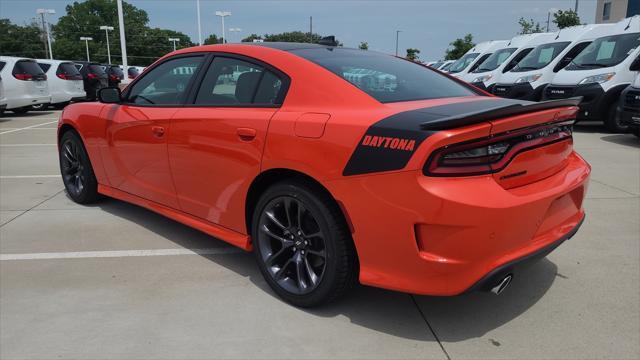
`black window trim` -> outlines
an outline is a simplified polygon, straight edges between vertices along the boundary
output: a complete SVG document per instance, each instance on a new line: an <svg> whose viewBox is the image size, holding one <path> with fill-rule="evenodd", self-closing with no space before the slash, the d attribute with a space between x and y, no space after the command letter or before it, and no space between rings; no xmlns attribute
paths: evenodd
<svg viewBox="0 0 640 360"><path fill-rule="evenodd" d="M188 57L203 56L202 62L199 68L189 82L187 86L186 96L182 100L180 104L140 104L123 101L121 105L137 107L170 108L275 108L279 108L283 105L290 87L291 79L285 72L269 64L254 58L239 54L226 52L193 52L174 55L152 65L137 77L127 86L125 91L122 95L122 99L127 99L136 83L146 77L157 67L167 62L175 59ZM280 100L280 104L251 104L251 106L244 104L211 105L201 104L195 104L195 99L209 68L215 57L221 57L232 58L247 62L265 68L281 79L282 85L279 96Z"/></svg>

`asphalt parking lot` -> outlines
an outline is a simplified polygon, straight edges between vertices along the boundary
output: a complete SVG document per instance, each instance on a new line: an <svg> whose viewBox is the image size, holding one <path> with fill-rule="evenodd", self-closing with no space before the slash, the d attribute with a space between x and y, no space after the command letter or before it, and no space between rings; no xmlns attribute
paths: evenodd
<svg viewBox="0 0 640 360"><path fill-rule="evenodd" d="M640 358L640 143L635 136L606 134L599 126L577 126L574 146L594 167L586 202L587 218L579 234L521 275L501 296L479 293L450 298L422 297L359 286L345 300L320 309L302 310L283 303L274 295L263 280L250 254L244 253L220 241L136 206L108 199L92 206L79 206L66 197L59 174L55 142L57 111L14 115L10 112L0 119L0 358L305 358L348 359L573 358Z"/></svg>

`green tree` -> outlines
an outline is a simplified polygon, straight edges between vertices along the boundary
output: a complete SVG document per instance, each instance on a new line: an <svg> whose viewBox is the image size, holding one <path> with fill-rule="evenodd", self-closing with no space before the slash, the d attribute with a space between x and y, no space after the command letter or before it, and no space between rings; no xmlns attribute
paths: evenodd
<svg viewBox="0 0 640 360"><path fill-rule="evenodd" d="M367 50L369 49L368 42L361 42L359 45L359 49L363 50Z"/></svg>
<svg viewBox="0 0 640 360"><path fill-rule="evenodd" d="M579 25L581 24L580 19L578 15L575 11L571 10L559 10L553 14L554 18L553 23L560 29L573 26Z"/></svg>
<svg viewBox="0 0 640 360"><path fill-rule="evenodd" d="M462 56L468 51L476 45L473 41L473 37L471 34L467 34L463 38L459 38L450 43L451 49L446 49L445 60L457 60Z"/></svg>
<svg viewBox="0 0 640 360"><path fill-rule="evenodd" d="M54 41L53 50L55 58L74 60L81 60L86 58L84 42L78 40L82 36L89 36L94 39L88 43L92 61L107 62L106 40L105 31L98 29L102 25L114 26L116 30L109 33L110 50L113 63L121 64L120 41L118 27L117 6L115 0L88 0L81 2L75 2L66 6L66 15L62 16L53 28ZM149 19L147 13L124 1L123 6L127 46L128 63L134 65L145 66L174 49L168 39L170 37L180 38L180 42L176 45L180 48L194 46L188 36L182 33L167 29L153 28L148 27Z"/></svg>
<svg viewBox="0 0 640 360"><path fill-rule="evenodd" d="M521 17L518 22L518 23L521 27L519 34L526 34L539 33L544 32L539 22L534 22L533 18L528 21L525 19Z"/></svg>
<svg viewBox="0 0 640 360"><path fill-rule="evenodd" d="M252 42L255 40L261 40L262 38L262 36L258 35L254 33L255 34L252 34L247 37L242 39L241 42Z"/></svg>
<svg viewBox="0 0 640 360"><path fill-rule="evenodd" d="M265 34L263 38L265 42L287 42L310 43L318 43L322 36L315 34L311 34L300 31L293 31L291 32L285 32L277 34Z"/></svg>
<svg viewBox="0 0 640 360"><path fill-rule="evenodd" d="M407 49L406 50L406 59L407 59L414 62L418 61L419 57L418 55L420 52L420 50L415 48L409 48Z"/></svg>
<svg viewBox="0 0 640 360"><path fill-rule="evenodd" d="M0 19L0 47L0 54L8 56L14 56L34 58L44 58L49 56L45 51L42 39L42 29L35 24L31 24L23 26L12 24L9 19Z"/></svg>
<svg viewBox="0 0 640 360"><path fill-rule="evenodd" d="M203 44L206 45L218 44L222 43L222 38L218 38L216 34L210 34L203 42Z"/></svg>

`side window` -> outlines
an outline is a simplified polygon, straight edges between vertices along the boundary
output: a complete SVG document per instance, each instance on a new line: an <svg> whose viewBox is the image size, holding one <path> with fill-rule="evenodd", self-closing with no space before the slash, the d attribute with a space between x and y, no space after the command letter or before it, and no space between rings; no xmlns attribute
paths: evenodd
<svg viewBox="0 0 640 360"><path fill-rule="evenodd" d="M221 106L234 105L238 106L255 104L266 105L281 103L279 96L282 86L282 81L276 76L261 66L237 59L222 57L215 57L203 80L195 101L196 105Z"/></svg>
<svg viewBox="0 0 640 360"><path fill-rule="evenodd" d="M591 43L592 42L583 42L576 45L570 50L566 53L564 57L557 63L553 70L555 72L559 71L565 67Z"/></svg>
<svg viewBox="0 0 640 360"><path fill-rule="evenodd" d="M46 73L50 68L51 66L50 64L40 63L38 63L38 64L43 71L44 72Z"/></svg>
<svg viewBox="0 0 640 360"><path fill-rule="evenodd" d="M146 74L141 80L134 84L127 96L127 102L130 103L144 105L178 105L182 103L187 92L190 80L197 71L203 60L203 56L198 56L182 57L166 61L159 65Z"/></svg>
<svg viewBox="0 0 640 360"><path fill-rule="evenodd" d="M509 71L515 67L521 60L533 50L533 48L528 48L521 51L506 65L502 71L504 73L508 72Z"/></svg>
<svg viewBox="0 0 640 360"><path fill-rule="evenodd" d="M1 72L4 67L6 63L1 61L0 62L0 70Z"/></svg>

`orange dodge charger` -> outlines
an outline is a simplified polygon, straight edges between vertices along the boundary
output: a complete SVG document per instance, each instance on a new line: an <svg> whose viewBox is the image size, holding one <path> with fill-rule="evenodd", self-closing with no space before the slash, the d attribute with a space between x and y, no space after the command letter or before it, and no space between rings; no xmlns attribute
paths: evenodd
<svg viewBox="0 0 640 360"><path fill-rule="evenodd" d="M68 196L82 205L106 196L137 204L253 253L264 278L279 296L297 306L315 306L343 296L356 282L410 293L448 296L478 290L500 293L518 273L521 264L542 257L576 233L584 217L583 203L591 168L572 148L572 127L579 98L536 103L495 97L428 67L381 53L338 47L329 40L321 44L269 43L201 46L176 51L158 60L121 92L115 88L101 89L98 103L76 103L63 110L58 129L60 168Z"/></svg>

